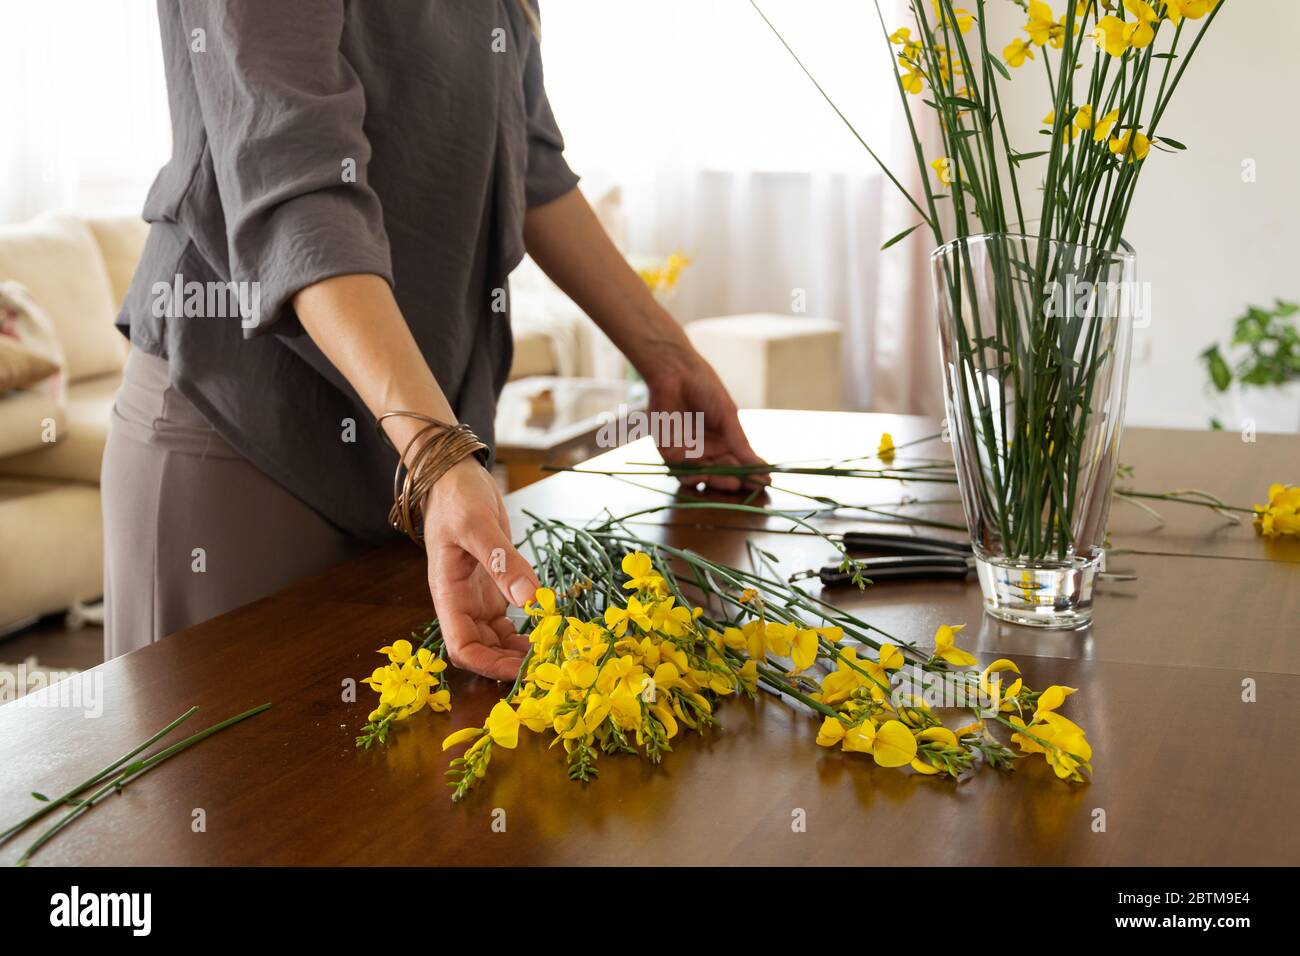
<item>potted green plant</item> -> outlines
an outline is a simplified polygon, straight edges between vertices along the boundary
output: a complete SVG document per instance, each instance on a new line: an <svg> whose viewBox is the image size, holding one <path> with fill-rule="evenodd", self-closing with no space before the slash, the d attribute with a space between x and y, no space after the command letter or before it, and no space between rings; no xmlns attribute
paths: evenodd
<svg viewBox="0 0 1300 956"><path fill-rule="evenodd" d="M1300 329L1294 317L1300 312L1300 305L1278 299L1271 309L1250 305L1244 314L1236 319L1226 356L1217 341L1201 352L1214 391L1225 398L1223 405L1239 424L1249 422L1256 431L1281 432L1300 432ZM1220 414L1210 421L1213 428L1226 427Z"/></svg>

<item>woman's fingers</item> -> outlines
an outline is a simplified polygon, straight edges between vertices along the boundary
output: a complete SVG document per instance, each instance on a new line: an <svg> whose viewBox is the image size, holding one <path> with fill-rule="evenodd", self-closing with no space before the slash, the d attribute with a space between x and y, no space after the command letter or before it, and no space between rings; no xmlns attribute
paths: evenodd
<svg viewBox="0 0 1300 956"><path fill-rule="evenodd" d="M740 424L738 415L733 413L722 424L723 435L728 447L738 460L739 464L749 466L766 465L767 463L754 452ZM771 478L770 473L756 472L746 476L746 482L750 484L770 484Z"/></svg>
<svg viewBox="0 0 1300 956"><path fill-rule="evenodd" d="M476 620L466 613L456 611L439 617L449 659L454 666L500 681L514 681L523 662L525 652L516 647L502 646L500 637L487 623Z"/></svg>
<svg viewBox="0 0 1300 956"><path fill-rule="evenodd" d="M732 475L708 475L702 476L686 474L681 476L680 480L684 484L693 486L702 482L709 488L723 492L734 492L740 490L743 483L739 477ZM722 454L718 455L709 455L706 464L711 465L725 467L738 465L737 459L732 454Z"/></svg>
<svg viewBox="0 0 1300 956"><path fill-rule="evenodd" d="M539 581L531 565L514 547L494 516L485 515L478 519L464 522L459 529L456 543L475 558L483 567L507 601L522 608L535 594Z"/></svg>
<svg viewBox="0 0 1300 956"><path fill-rule="evenodd" d="M504 647L526 653L532 644L527 636L518 632L514 623L508 618L503 616L498 618L489 625L495 631Z"/></svg>

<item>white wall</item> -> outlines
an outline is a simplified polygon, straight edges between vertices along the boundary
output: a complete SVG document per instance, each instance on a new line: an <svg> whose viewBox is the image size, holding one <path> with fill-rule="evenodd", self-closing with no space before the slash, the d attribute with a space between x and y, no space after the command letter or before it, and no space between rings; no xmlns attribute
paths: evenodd
<svg viewBox="0 0 1300 956"><path fill-rule="evenodd" d="M1300 34L1300 4L1293 0L1227 0L1184 76L1160 129L1189 147L1186 153L1151 152L1131 210L1126 236L1137 250L1139 279L1151 283L1152 326L1137 333L1128 407L1130 424L1204 428L1211 413L1211 398L1198 354L1214 339L1226 341L1232 321L1248 303L1270 304L1275 296L1300 301L1300 113L1295 96L1300 86L1300 58L1295 55L1295 37ZM1050 107L1041 62L1016 70L1006 101L1006 116L1028 121L1013 141L1023 150L1044 148L1034 130ZM1013 37L1024 17L1008 3L1012 17L998 10L996 36ZM1242 166L1248 159L1255 162L1256 182L1243 181Z"/></svg>

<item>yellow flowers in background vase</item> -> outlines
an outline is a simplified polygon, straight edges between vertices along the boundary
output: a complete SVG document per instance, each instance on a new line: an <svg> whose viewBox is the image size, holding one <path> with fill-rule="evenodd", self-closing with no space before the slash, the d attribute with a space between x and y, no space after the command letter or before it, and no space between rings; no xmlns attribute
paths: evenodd
<svg viewBox="0 0 1300 956"><path fill-rule="evenodd" d="M674 252L661 261L634 260L634 267L642 280L654 296L662 302L667 299L676 287L684 270L691 264L690 258L680 252Z"/></svg>

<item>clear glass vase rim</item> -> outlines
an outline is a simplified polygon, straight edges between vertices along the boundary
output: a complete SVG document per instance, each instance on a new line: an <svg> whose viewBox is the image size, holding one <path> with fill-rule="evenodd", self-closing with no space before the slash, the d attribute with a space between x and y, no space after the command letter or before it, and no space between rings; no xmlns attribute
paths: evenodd
<svg viewBox="0 0 1300 956"><path fill-rule="evenodd" d="M994 233L983 233L957 237L937 247L931 254L931 260L935 260L947 254L959 244L985 243L995 240L1026 240L1038 243L1046 242L1056 245L1080 250L1097 255L1109 256L1118 261L1136 260L1135 248L1122 237L1119 241L1119 248L1112 250L1026 233L1008 232L996 232Z"/></svg>

